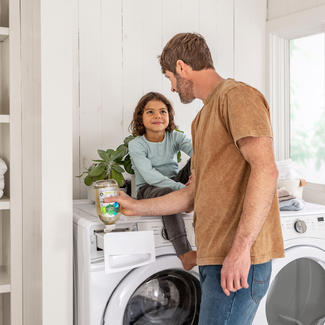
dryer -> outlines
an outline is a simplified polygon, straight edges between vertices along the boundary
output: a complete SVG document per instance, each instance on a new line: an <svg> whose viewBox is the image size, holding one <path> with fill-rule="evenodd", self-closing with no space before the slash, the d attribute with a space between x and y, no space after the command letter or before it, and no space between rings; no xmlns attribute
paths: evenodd
<svg viewBox="0 0 325 325"><path fill-rule="evenodd" d="M262 300L259 307L253 323L255 325L325 325L325 206L306 203L305 208L300 211L290 212L286 211L281 213L281 222L284 241L285 253L285 258L273 260L272 265L272 271L269 289L266 295Z"/></svg>
<svg viewBox="0 0 325 325"><path fill-rule="evenodd" d="M127 255L125 259L128 267L110 274L105 273L103 243L103 231L104 227L98 220L94 204L86 200L75 201L74 210L74 325L106 325L155 324L184 325L197 324L198 320L201 293L200 289L198 267L188 272L184 270L170 242L164 238L163 224L160 217L129 217L121 216L116 228L118 232L130 232L152 230L154 234L155 250L156 258L154 262L137 267L131 265L136 265L136 258ZM194 233L192 223L192 215L185 215L184 219L189 240L195 250Z"/></svg>

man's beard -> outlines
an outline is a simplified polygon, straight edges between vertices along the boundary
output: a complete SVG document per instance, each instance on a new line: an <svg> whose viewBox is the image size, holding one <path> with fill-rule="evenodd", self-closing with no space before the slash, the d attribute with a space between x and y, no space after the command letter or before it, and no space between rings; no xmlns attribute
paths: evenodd
<svg viewBox="0 0 325 325"><path fill-rule="evenodd" d="M181 102L185 104L191 103L195 98L195 97L193 94L193 82L190 80L186 80L182 78L176 73L176 91L178 92Z"/></svg>

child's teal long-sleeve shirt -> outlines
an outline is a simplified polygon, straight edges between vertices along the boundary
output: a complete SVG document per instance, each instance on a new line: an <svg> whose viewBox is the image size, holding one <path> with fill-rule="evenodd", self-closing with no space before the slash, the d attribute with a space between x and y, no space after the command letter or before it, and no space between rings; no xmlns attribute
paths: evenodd
<svg viewBox="0 0 325 325"><path fill-rule="evenodd" d="M135 172L135 175L137 190L143 185L148 184L159 187L169 187L176 190L183 188L185 185L179 182L176 182L169 178L174 176L178 173L177 152L182 151L191 157L192 155L192 143L190 139L186 137L183 133L175 131L167 132L166 130L164 140L161 142L151 142L146 139L144 135L136 137L135 139L129 142L129 151L133 168Z"/></svg>

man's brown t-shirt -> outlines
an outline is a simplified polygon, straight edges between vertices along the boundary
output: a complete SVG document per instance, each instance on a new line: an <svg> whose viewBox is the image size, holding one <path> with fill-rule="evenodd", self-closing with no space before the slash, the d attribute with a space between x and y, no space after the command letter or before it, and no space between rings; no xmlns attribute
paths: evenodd
<svg viewBox="0 0 325 325"><path fill-rule="evenodd" d="M250 167L240 152L236 144L239 139L250 136L258 137L263 136L273 137L268 104L262 94L252 87L232 79L227 79L220 83L204 102L204 106L193 121L192 126L193 151L192 164L196 178L195 208L194 221L199 265L222 264L231 247L241 217L246 189L250 173ZM284 257L284 251L277 196L275 195L269 214L251 250L251 264L257 264L266 262L273 258Z"/></svg>

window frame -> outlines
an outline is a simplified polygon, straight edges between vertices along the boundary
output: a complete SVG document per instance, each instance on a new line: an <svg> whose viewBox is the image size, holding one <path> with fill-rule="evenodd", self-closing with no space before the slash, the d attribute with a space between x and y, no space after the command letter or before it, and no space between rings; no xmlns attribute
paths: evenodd
<svg viewBox="0 0 325 325"><path fill-rule="evenodd" d="M290 54L289 47L290 40L314 34L325 32L325 4L314 8L267 21L266 26L266 94L269 101L271 109L271 117L273 126L274 136L275 156L277 160L290 159L290 62ZM325 185L308 183L306 188L323 192L324 198L321 202L325 205Z"/></svg>

